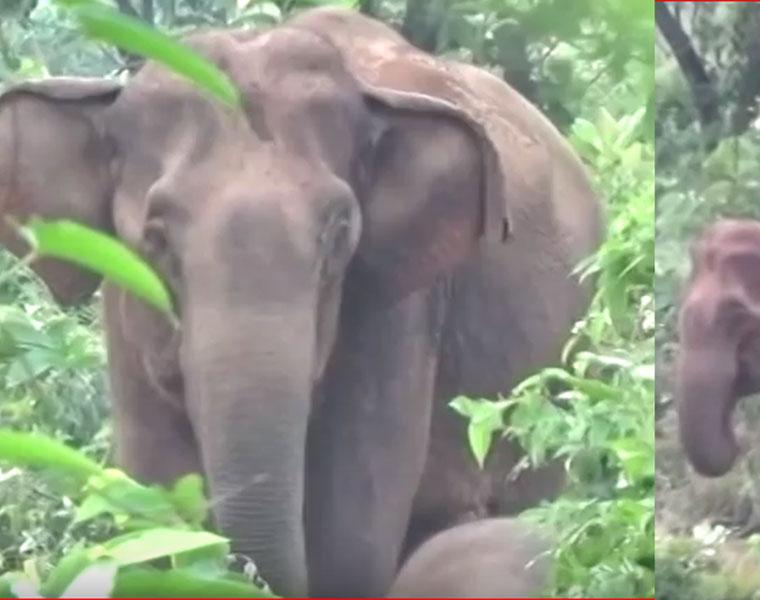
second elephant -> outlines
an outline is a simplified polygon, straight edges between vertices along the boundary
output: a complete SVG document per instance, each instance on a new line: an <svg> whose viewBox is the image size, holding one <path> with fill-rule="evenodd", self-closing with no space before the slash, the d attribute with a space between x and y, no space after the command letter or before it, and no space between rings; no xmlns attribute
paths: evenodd
<svg viewBox="0 0 760 600"><path fill-rule="evenodd" d="M692 273L682 300L679 319L680 348L677 367L676 397L678 409L680 437L688 459L698 472L707 476L721 476L730 469L738 456L739 450L731 421L733 412L740 397L760 392L760 221L724 219L710 226L692 246Z"/></svg>
<svg viewBox="0 0 760 600"><path fill-rule="evenodd" d="M0 97L0 196L4 215L73 219L119 237L153 265L169 285L180 316L180 329L127 293L108 285L104 291L108 354L114 400L114 427L119 465L141 480L164 482L195 470L207 477L216 527L232 539L235 551L253 557L265 579L282 595L381 596L387 592L403 557L432 534L473 518L513 513L559 492L564 468L559 464L507 477L523 454L512 440L498 439L482 472L467 452L465 422L447 406L454 396L496 397L536 370L557 360L575 322L587 309L591 291L572 275L575 266L597 249L602 233L599 203L581 163L549 121L509 86L482 69L425 55L385 25L350 11L316 8L267 31L211 31L187 35L184 41L224 70L243 98L241 110L220 106L158 64L148 62L124 85L107 80L57 78L18 85ZM100 283L94 274L48 259L34 265L61 302L74 302L92 293ZM18 253L23 243L5 228L1 240Z"/></svg>

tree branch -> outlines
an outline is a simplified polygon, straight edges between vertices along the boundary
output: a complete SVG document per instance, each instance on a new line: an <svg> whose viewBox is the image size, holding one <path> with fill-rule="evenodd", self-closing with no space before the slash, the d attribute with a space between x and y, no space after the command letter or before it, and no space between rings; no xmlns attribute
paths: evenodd
<svg viewBox="0 0 760 600"><path fill-rule="evenodd" d="M731 121L732 134L738 135L746 131L750 124L758 115L758 98L760 94L760 41L757 34L760 29L760 15L754 6L750 6L748 11L743 5L739 21L742 32L741 39L743 44L737 49L738 55L746 57L739 79L739 87L736 100L737 103Z"/></svg>
<svg viewBox="0 0 760 600"><path fill-rule="evenodd" d="M715 144L717 137L713 126L719 121L718 100L718 94L707 72L701 59L696 52L688 36L671 12L666 3L658 1L655 5L655 19L657 27L669 45L689 86L702 130L708 137L706 141L708 148Z"/></svg>

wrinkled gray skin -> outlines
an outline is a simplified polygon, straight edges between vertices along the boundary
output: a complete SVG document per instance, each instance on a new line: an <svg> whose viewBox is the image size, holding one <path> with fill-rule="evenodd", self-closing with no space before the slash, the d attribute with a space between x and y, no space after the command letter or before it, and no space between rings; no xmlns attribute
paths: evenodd
<svg viewBox="0 0 760 600"><path fill-rule="evenodd" d="M502 518L498 519L484 519L456 526L435 535L420 546L404 564L392 586L388 597L395 598L543 598L550 592L553 561L551 539L546 533L518 520Z"/></svg>
<svg viewBox="0 0 760 600"><path fill-rule="evenodd" d="M569 272L596 248L601 236L598 204L582 166L547 120L503 82L475 67L441 62L412 48L386 26L350 12L318 8L268 32L209 32L192 34L186 41L221 67L242 92L245 111L224 108L156 64L146 64L125 87L101 80L55 79L12 88L0 100L0 197L3 213L22 220L30 214L73 219L118 236L152 263L170 285L182 322L178 330L144 304L107 284L104 293L118 463L141 480L163 482L195 470L207 476L216 526L234 540L234 549L252 557L275 590L284 595L383 595L404 555L429 535L464 520L517 511L556 494L563 483L560 464L506 481L521 453L511 441L499 441L482 473L468 454L463 420L446 405L458 393L487 398L508 392L517 380L556 360L572 326L588 306L589 294ZM97 288L99 279L72 266L46 260L35 265L61 303L77 302ZM1 240L19 253L24 247L7 229Z"/></svg>

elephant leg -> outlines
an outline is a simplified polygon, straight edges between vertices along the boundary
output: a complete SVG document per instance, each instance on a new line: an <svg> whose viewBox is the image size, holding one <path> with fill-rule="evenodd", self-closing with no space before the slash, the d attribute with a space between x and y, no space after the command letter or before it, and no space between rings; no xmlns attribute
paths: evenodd
<svg viewBox="0 0 760 600"><path fill-rule="evenodd" d="M112 398L115 453L117 466L139 481L149 483L170 483L186 473L202 473L197 447L190 423L182 405L182 398L169 398L152 384L141 357L143 349L130 342L124 334L119 307L122 292L107 284L103 290L107 348Z"/></svg>
<svg viewBox="0 0 760 600"><path fill-rule="evenodd" d="M341 335L319 395L309 434L306 507L307 545L311 594L318 597L382 597L387 591L397 568L413 501L424 465L428 441L442 303L435 293L425 291L415 294L390 308L370 307L349 303Z"/></svg>

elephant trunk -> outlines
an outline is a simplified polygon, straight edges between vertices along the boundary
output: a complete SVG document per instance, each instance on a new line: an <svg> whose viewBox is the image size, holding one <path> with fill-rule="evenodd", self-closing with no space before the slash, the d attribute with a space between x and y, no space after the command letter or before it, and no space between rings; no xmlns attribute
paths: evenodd
<svg viewBox="0 0 760 600"><path fill-rule="evenodd" d="M234 551L252 558L264 578L279 595L303 597L308 593L303 524L304 455L310 403L313 317L300 315L275 316L252 316L244 311L223 312L217 308L206 312L193 310L183 344L183 358L189 409L199 443L210 492L216 525L221 533L231 538Z"/></svg>
<svg viewBox="0 0 760 600"><path fill-rule="evenodd" d="M682 350L679 360L676 387L680 439L689 461L700 474L712 477L723 475L731 468L739 452L738 446L730 418L738 400L735 388L737 375L736 350L729 343L723 344L716 340L704 341L697 347L689 346Z"/></svg>

